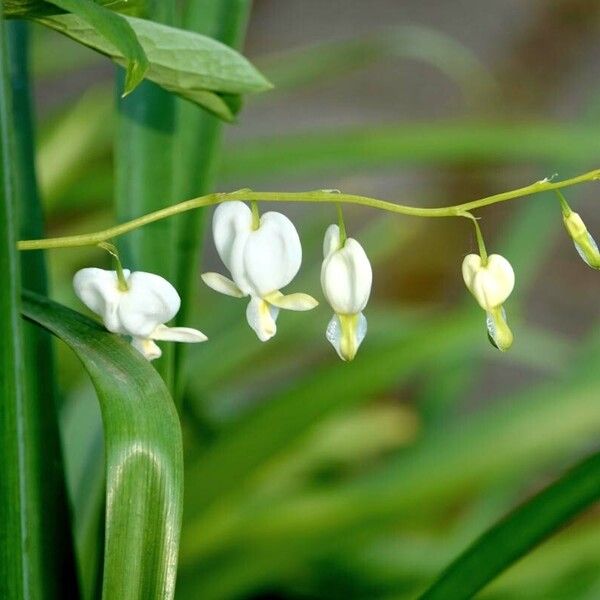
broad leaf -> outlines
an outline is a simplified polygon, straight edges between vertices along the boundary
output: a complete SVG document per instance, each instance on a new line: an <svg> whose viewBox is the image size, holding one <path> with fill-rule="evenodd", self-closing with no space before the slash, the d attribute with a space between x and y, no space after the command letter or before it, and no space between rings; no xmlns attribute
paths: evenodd
<svg viewBox="0 0 600 600"><path fill-rule="evenodd" d="M271 85L250 62L234 50L223 44L206 36L146 20L132 17L123 17L133 29L150 63L146 78L166 89L196 103L225 120L232 120L239 107L239 94L264 91L270 89ZM73 14L41 17L38 21L108 56L121 65L126 62L123 53L87 23Z"/></svg>
<svg viewBox="0 0 600 600"><path fill-rule="evenodd" d="M119 51L126 63L126 73L124 95L129 94L143 79L149 65L146 55L130 25L124 17L101 6L92 0L47 0L53 4L77 16L95 30L96 34L102 37Z"/></svg>
<svg viewBox="0 0 600 600"><path fill-rule="evenodd" d="M173 403L163 382L152 366L121 337L109 333L95 322L65 307L27 292L23 301L23 315L60 337L77 354L95 386L103 417L106 454L106 520L103 592L104 599L171 598L174 590L182 505L182 488L183 466L181 432Z"/></svg>
<svg viewBox="0 0 600 600"><path fill-rule="evenodd" d="M557 481L520 506L484 534L448 567L436 582L421 596L422 600L456 600L470 598L509 566L582 511L600 498L600 453L596 453L581 463Z"/></svg>

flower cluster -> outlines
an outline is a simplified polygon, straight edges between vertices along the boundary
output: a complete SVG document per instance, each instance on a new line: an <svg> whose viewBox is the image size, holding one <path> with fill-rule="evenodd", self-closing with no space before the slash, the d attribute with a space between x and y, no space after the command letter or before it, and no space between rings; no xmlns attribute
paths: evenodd
<svg viewBox="0 0 600 600"><path fill-rule="evenodd" d="M302 247L297 231L290 219L277 211L259 215L255 204L250 208L240 200L219 204L214 213L212 229L217 252L231 278L215 272L204 273L201 278L213 291L239 298L250 298L245 312L248 323L262 342L275 336L280 309L307 311L317 307L318 301L306 293L285 293L281 290L290 284L299 271L302 260ZM162 354L155 341L203 342L207 337L196 329L165 326L179 311L180 298L173 286L159 275L122 270L117 256L117 271L110 271L94 268L81 269L74 277L74 287L77 295L87 307L101 317L107 330L130 337L133 346L151 361ZM372 268L364 249L354 238L347 238L341 219L340 226L332 223L325 232L321 273L322 292L334 313L327 326L325 336L343 361L353 360L367 333L367 320L364 313L372 287ZM515 286L515 275L509 260L497 254L487 255L478 225L474 220L480 248L479 254L468 254L462 262L462 274L466 286L486 314L486 323L490 342L504 352L513 344L513 335L508 325L504 304ZM564 223L584 261L593 268L600 268L598 248L579 216L571 210L561 196Z"/></svg>

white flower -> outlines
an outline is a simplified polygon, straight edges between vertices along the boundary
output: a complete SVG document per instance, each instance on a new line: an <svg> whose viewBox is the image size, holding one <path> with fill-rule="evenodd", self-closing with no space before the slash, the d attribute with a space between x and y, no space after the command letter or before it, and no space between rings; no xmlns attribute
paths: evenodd
<svg viewBox="0 0 600 600"><path fill-rule="evenodd" d="M261 341L267 341L276 334L276 320L280 309L303 311L312 309L319 303L307 294L297 293L285 295L279 291L291 282L300 268L302 257L301 243L293 223L283 214L276 212L267 212L261 216L257 227L253 228L253 215L247 205L239 201L230 201L217 206L213 218L213 233L216 249L221 259L230 272L232 280L218 273L203 273L202 278L207 285L218 292L235 297L251 297L246 312L248 322Z"/></svg>
<svg viewBox="0 0 600 600"><path fill-rule="evenodd" d="M333 224L328 227L325 235L323 248L324 258L321 271L321 283L324 294L335 313L329 323L326 332L326 337L343 360L349 361L353 359L367 332L367 321L362 312L367 304L370 294L372 282L372 268L364 249L356 240L349 237L341 248L340 231L337 225Z"/></svg>
<svg viewBox="0 0 600 600"><path fill-rule="evenodd" d="M462 270L463 278L467 287L479 304L487 312L486 323L491 342L499 349L505 351L512 345L513 336L506 320L506 314L502 305L510 295L514 287L515 279L514 271L508 260L497 254L490 255L485 262L479 254L469 254L463 259Z"/></svg>
<svg viewBox="0 0 600 600"><path fill-rule="evenodd" d="M176 315L180 306L180 298L174 287L162 277L151 273L123 271L128 290L120 289L117 272L95 268L84 268L75 274L73 283L76 294L87 307L101 317L107 330L114 333L131 336L133 346L149 360L153 360L161 356L161 349L156 345L155 340L195 343L204 341L208 338L196 329L181 327L171 328L163 325Z"/></svg>
<svg viewBox="0 0 600 600"><path fill-rule="evenodd" d="M489 255L486 265L478 254L469 254L464 258L462 266L462 274L467 287L484 310L488 311L501 305L508 298L514 287L515 277L511 264L502 256L495 254Z"/></svg>

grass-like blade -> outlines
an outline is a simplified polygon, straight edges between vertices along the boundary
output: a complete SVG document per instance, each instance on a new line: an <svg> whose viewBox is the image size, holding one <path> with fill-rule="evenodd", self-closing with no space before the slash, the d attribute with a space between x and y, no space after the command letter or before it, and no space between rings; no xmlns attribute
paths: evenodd
<svg viewBox="0 0 600 600"><path fill-rule="evenodd" d="M2 167L0 171L0 270L3 275L3 284L0 288L0 332L3 342L0 346L0 452L4 466L0 484L0 589L0 596L7 598L26 598L31 593L36 595L42 591L35 569L36 565L31 563L27 545L29 535L27 471L27 440L25 434L25 391L22 379L24 371L22 330L19 315L19 299L20 279L18 255L16 250L17 226L15 188L14 150L11 126L11 100L8 73L6 30L5 23L0 21L0 150Z"/></svg>
<svg viewBox="0 0 600 600"><path fill-rule="evenodd" d="M586 459L554 483L520 506L485 533L447 568L437 581L421 596L421 600L458 600L470 598L499 574L579 513L600 498L600 452Z"/></svg>
<svg viewBox="0 0 600 600"><path fill-rule="evenodd" d="M225 120L232 120L240 105L237 97L241 94L265 91L271 88L271 84L250 62L237 52L224 44L205 36L148 20L124 16L142 46L150 64L145 77L166 89L196 103ZM74 14L40 17L38 21L109 57L119 64L127 63L123 52L86 22Z"/></svg>
<svg viewBox="0 0 600 600"><path fill-rule="evenodd" d="M122 338L108 332L95 322L74 311L31 293L24 293L23 315L55 334L75 352L87 371L95 387L101 407L105 435L107 492L103 598L138 599L171 598L174 590L181 516L183 464L181 434L178 419L170 396L163 382L151 365Z"/></svg>
<svg viewBox="0 0 600 600"><path fill-rule="evenodd" d="M76 15L95 30L97 34L102 36L120 52L126 62L126 73L124 91L124 95L129 94L142 81L149 66L148 59L131 26L124 17L103 7L92 0L47 0L62 9Z"/></svg>
<svg viewBox="0 0 600 600"><path fill-rule="evenodd" d="M175 203L173 192L173 167L175 160L173 146L176 127L175 118L175 97L152 82L146 80L133 96L118 100L118 127L115 139L115 202L118 221L126 221ZM128 268L155 273L174 283L175 250L175 223L168 219L140 229L118 242ZM169 345L155 365L169 386L172 379L174 347ZM165 0L159 5L154 6L150 17L165 22L172 22L175 13L174 2Z"/></svg>
<svg viewBox="0 0 600 600"><path fill-rule="evenodd" d="M46 593L52 596L72 595L77 588L71 532L58 423L57 397L51 336L32 324L24 323L23 331L25 370L23 379L26 396L25 411L26 434L28 453L29 521L35 524L35 536L31 533L31 564L38 564ZM34 135L28 71L28 23L24 21L11 21L6 24L9 47L9 67L12 97L13 155L11 162L15 173L14 182L20 238L43 237L43 217L36 181L34 150ZM35 252L20 255L22 286L46 296L48 287L44 253Z"/></svg>

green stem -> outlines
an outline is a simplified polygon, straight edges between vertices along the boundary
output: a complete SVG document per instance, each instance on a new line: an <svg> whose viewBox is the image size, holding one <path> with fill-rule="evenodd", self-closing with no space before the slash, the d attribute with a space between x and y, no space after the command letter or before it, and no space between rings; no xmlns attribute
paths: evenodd
<svg viewBox="0 0 600 600"><path fill-rule="evenodd" d="M471 219L475 229L476 238L480 255L484 266L487 264L488 256L487 251L481 230L480 225L479 227L478 219L469 212L465 212L463 216Z"/></svg>
<svg viewBox="0 0 600 600"><path fill-rule="evenodd" d="M557 195L561 206L562 212L565 217L567 217L572 213L572 209L571 208L567 202L565 197L564 196L560 191L556 190L555 192Z"/></svg>
<svg viewBox="0 0 600 600"><path fill-rule="evenodd" d="M419 217L465 217L467 212L490 205L531 195L545 191L554 190L600 179L600 168L581 175L554 183L547 180L539 181L527 186L454 206L437 208L422 208L396 204L392 202L361 196L339 193L333 199L331 193L326 191L294 192L256 192L245 190L229 193L215 193L188 200L145 215L113 227L95 233L36 240L19 241L18 250L30 250L93 245L117 237L151 223L195 209L233 200L245 201L298 202L328 203L333 202L359 205L404 215Z"/></svg>
<svg viewBox="0 0 600 600"><path fill-rule="evenodd" d="M102 242L98 244L98 246L108 252L113 257L115 265L115 269L117 274L118 284L118 290L125 292L129 290L129 287L125 276L123 270L122 265L117 248L113 244L106 242Z"/></svg>
<svg viewBox="0 0 600 600"><path fill-rule="evenodd" d="M347 234L343 215L342 206L339 202L336 204L338 216L338 223L340 238L340 248L343 248L347 239Z"/></svg>
<svg viewBox="0 0 600 600"><path fill-rule="evenodd" d="M251 200L252 223L252 228L253 230L257 230L260 226L260 214L257 202L253 200L252 202Z"/></svg>

